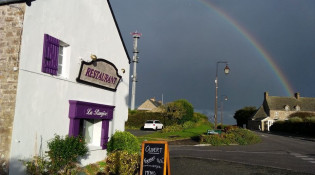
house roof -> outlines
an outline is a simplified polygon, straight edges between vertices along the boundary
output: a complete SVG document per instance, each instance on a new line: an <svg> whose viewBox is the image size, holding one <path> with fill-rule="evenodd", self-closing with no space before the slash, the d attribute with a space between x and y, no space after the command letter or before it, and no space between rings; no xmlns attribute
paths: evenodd
<svg viewBox="0 0 315 175"><path fill-rule="evenodd" d="M270 110L285 110L285 106L288 105L290 111L295 110L295 106L299 106L301 111L315 111L315 98L299 97L298 99L294 97L283 97L271 96L267 98L267 103L269 107Z"/></svg>
<svg viewBox="0 0 315 175"><path fill-rule="evenodd" d="M252 120L259 121L267 117L268 117L268 116L264 109L263 105L262 104L252 118Z"/></svg>
<svg viewBox="0 0 315 175"><path fill-rule="evenodd" d="M297 111L298 106L299 107L299 111L306 112L315 112L315 98L307 97L300 97L300 93L296 93L294 97L285 97L273 96L269 96L267 92L265 92L264 101L263 103L251 119L257 121L261 120L267 117L268 117L269 113L270 110L285 111Z"/></svg>
<svg viewBox="0 0 315 175"><path fill-rule="evenodd" d="M154 99L149 99L147 100L138 107L138 110L153 110L153 109L158 107L162 105L162 103L158 101L157 101Z"/></svg>

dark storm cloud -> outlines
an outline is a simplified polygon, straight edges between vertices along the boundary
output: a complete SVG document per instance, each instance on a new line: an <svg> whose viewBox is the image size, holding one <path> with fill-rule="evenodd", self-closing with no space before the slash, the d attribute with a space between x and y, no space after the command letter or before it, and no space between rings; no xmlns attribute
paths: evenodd
<svg viewBox="0 0 315 175"><path fill-rule="evenodd" d="M191 102L197 110L213 117L214 103L214 81L217 61L222 60L229 61L231 72L227 77L223 73L224 64L219 65L219 96L223 94L229 96L229 100L223 104L227 122L234 123L232 116L235 111L245 106L254 106L259 107L262 103L264 91L269 91L270 95L283 96L287 95L283 86L269 65L256 48L227 21L210 8L200 1L190 0L112 0L111 3L124 40L131 56L132 54L132 38L129 33L137 30L143 34L138 43L140 52L139 56L137 89L136 98L136 106L140 104L147 99L153 97L160 99L163 93L165 102L184 98ZM290 0L241 0L237 1L229 0L214 0L210 2L229 15L255 37L255 38L272 57L296 91L301 92L301 96L315 96L314 66L315 62L315 0L302 0L298 1Z"/></svg>

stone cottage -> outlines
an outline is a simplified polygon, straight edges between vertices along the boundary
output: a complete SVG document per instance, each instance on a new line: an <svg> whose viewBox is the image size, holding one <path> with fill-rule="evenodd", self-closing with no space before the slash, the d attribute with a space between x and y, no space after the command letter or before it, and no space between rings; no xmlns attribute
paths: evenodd
<svg viewBox="0 0 315 175"><path fill-rule="evenodd" d="M25 174L25 169L20 160L25 160L44 153L47 149L47 141L53 138L55 134L62 136L68 135L73 136L82 135L88 144L90 155L80 160L82 165L102 160L107 156L106 144L116 130L124 130L124 124L128 117L129 75L130 59L127 52L109 2L108 0L96 0L92 2L83 0L47 0L43 1L13 0L0 1L0 121L0 174Z"/></svg>
<svg viewBox="0 0 315 175"><path fill-rule="evenodd" d="M273 96L269 96L268 92L264 92L264 99L263 103L259 108L252 118L248 121L248 128L251 129L259 130L264 131L269 131L270 126L276 121L287 120L289 116L297 112L302 112L313 113L315 116L315 98L305 97L301 97L299 93L295 93L294 97L285 97Z"/></svg>

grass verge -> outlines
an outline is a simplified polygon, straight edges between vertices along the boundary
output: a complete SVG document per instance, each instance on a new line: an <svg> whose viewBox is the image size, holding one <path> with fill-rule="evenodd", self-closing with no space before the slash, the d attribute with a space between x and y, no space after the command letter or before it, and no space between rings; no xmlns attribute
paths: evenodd
<svg viewBox="0 0 315 175"><path fill-rule="evenodd" d="M138 141L139 139L140 143L145 140L150 141L161 140L170 141L182 139L187 139L197 137L201 135L202 134L206 133L206 131L210 128L211 128L209 124L207 124L203 123L203 124L193 128L184 129L180 131L170 132L163 133L162 131L158 131L154 133L142 136L138 136Z"/></svg>

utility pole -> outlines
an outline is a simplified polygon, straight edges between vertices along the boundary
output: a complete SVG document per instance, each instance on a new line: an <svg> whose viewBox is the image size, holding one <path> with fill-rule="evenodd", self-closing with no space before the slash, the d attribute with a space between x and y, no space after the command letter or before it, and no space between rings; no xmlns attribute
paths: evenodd
<svg viewBox="0 0 315 175"><path fill-rule="evenodd" d="M133 43L133 74L131 77L132 79L132 89L131 106L131 110L134 110L135 108L135 103L136 89L137 75L136 71L138 60L138 51L137 44L138 40L141 36L143 34L136 32L131 33L131 36L132 34L134 40Z"/></svg>

